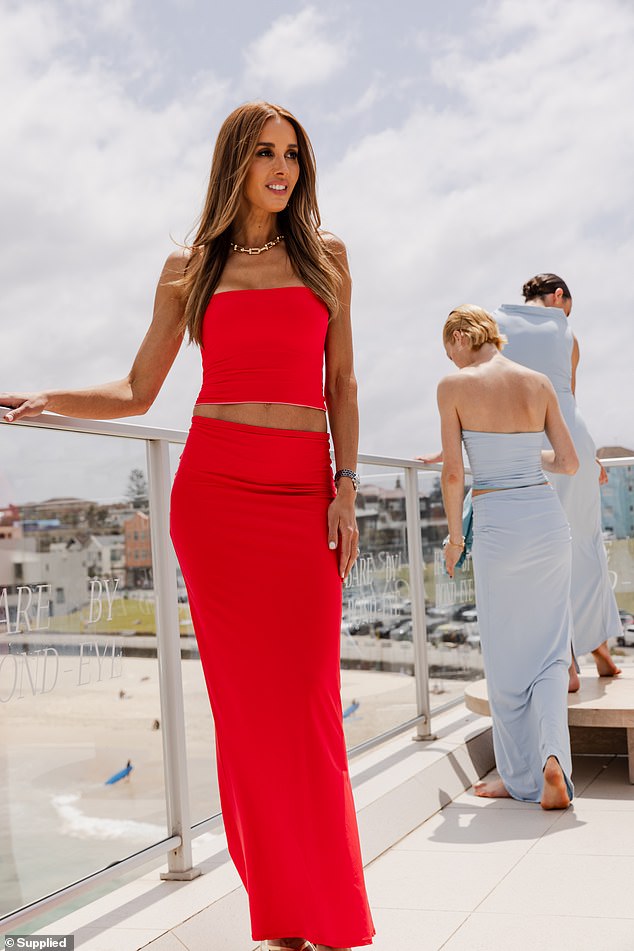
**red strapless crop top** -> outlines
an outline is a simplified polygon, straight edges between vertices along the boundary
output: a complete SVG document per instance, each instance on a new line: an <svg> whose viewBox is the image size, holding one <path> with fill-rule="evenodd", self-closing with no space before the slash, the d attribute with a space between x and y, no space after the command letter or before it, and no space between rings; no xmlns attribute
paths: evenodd
<svg viewBox="0 0 634 951"><path fill-rule="evenodd" d="M228 403L261 402L299 405L325 410L323 387L323 366L325 341L329 315L326 305L306 286L227 291L212 295L204 317L201 346L203 369L203 384L196 403Z"/></svg>

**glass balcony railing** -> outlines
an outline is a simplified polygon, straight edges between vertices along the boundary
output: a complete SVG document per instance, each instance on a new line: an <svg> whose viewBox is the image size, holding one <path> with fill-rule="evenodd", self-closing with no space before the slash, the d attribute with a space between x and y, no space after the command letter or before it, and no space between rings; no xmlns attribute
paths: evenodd
<svg viewBox="0 0 634 951"><path fill-rule="evenodd" d="M621 618L622 630L615 645L610 645L614 654L618 656L619 665L634 663L634 458L627 457L618 459L602 459L608 473L608 483L601 488L602 502L602 523L610 576Z"/></svg>
<svg viewBox="0 0 634 951"><path fill-rule="evenodd" d="M416 677L407 522L406 471L415 472L424 591L426 651L431 712L461 698L465 681L481 677L483 670L475 604L472 558L450 579L444 567L442 543L448 531L442 503L438 467L413 467L410 461L404 468L370 465L363 466L357 516L360 532L360 557L345 589L342 634L342 668L366 671L366 682L371 682L367 672L372 671L377 691L382 729L393 719L415 709L415 684L407 684L407 677ZM364 736L350 730L347 735L359 742L371 735L371 717L366 715L363 726Z"/></svg>
<svg viewBox="0 0 634 951"><path fill-rule="evenodd" d="M15 930L86 890L106 887L142 864L167 857L170 878L193 878L191 842L218 821L220 807L215 772L213 723L183 584L168 535L169 490L186 433L133 425L45 416L3 428L4 448L0 471L0 764L4 794L0 803L0 921ZM461 699L464 682L483 674L470 560L452 582L443 570L441 548L446 529L436 470L411 460L361 455L358 512L361 554L344 588L341 636L342 702L346 739L352 755L407 729L419 740L431 735L432 715ZM609 538L609 558L618 600L625 613L633 607L632 538ZM80 496L62 494L66 486L81 486Z"/></svg>
<svg viewBox="0 0 634 951"><path fill-rule="evenodd" d="M5 509L0 530L0 771L2 775L0 894L0 913L7 913L167 837L155 608L151 589L152 561L147 500L105 495L103 482L92 478L100 459L107 468L112 438L98 435L61 433L23 426L2 430L7 455L22 459L47 458L46 469L26 476L26 486L20 486L17 518ZM56 451L52 440L72 441L76 460L74 475L83 485L84 498L50 498L46 485L63 484L67 455ZM118 440L117 455L122 472L137 471L139 483L146 483L144 445L137 440Z"/></svg>
<svg viewBox="0 0 634 951"><path fill-rule="evenodd" d="M365 466L361 468L362 482L358 496L357 512L360 535L360 554L344 587L341 650L342 680L342 700L345 733L348 746L353 748L415 717L417 713L410 572L403 469L386 466Z"/></svg>

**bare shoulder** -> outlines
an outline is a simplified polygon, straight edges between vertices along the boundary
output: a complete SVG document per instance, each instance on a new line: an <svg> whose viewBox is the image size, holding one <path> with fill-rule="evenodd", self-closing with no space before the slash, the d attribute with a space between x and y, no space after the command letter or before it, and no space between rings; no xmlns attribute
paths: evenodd
<svg viewBox="0 0 634 951"><path fill-rule="evenodd" d="M552 391L554 394L554 387L551 381L547 375L538 371L534 371L536 382L540 387L545 389L550 392Z"/></svg>
<svg viewBox="0 0 634 951"><path fill-rule="evenodd" d="M164 263L157 287L157 302L175 305L181 312L185 302L184 293L184 281L186 269L191 257L191 251L187 248L178 248L169 254Z"/></svg>
<svg viewBox="0 0 634 951"><path fill-rule="evenodd" d="M344 242L337 236L330 232L321 230L319 235L324 245L329 252L335 255L346 255L346 248Z"/></svg>
<svg viewBox="0 0 634 951"><path fill-rule="evenodd" d="M345 243L338 237L330 232L320 231L319 236L327 252L331 258L335 266L346 279L350 279L350 271Z"/></svg>
<svg viewBox="0 0 634 951"><path fill-rule="evenodd" d="M188 248L178 248L169 254L164 264L162 275L163 278L172 281L182 279L185 273L186 268L191 258L191 250Z"/></svg>
<svg viewBox="0 0 634 951"><path fill-rule="evenodd" d="M438 384L437 391L439 399L449 398L460 390L465 379L464 372L457 371L449 374L442 378Z"/></svg>
<svg viewBox="0 0 634 951"><path fill-rule="evenodd" d="M554 393L554 388L548 376L541 372L524 367L519 367L518 375L534 388L535 392L540 391L545 391Z"/></svg>
<svg viewBox="0 0 634 951"><path fill-rule="evenodd" d="M498 368L502 375L513 381L537 385L541 385L544 381L549 382L547 376L541 372L525 366L502 356L502 359L496 361Z"/></svg>

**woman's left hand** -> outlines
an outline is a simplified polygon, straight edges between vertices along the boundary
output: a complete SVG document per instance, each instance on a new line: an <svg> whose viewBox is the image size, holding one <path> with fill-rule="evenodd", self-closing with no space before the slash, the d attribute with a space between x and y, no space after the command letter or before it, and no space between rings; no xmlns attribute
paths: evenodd
<svg viewBox="0 0 634 951"><path fill-rule="evenodd" d="M358 556L359 533L356 522L354 500L354 493L346 494L341 490L330 505L328 511L328 547L333 550L339 547L339 574L344 582Z"/></svg>
<svg viewBox="0 0 634 951"><path fill-rule="evenodd" d="M450 577L453 579L456 565L462 554L463 548L456 545L445 544L443 552L446 569Z"/></svg>
<svg viewBox="0 0 634 951"><path fill-rule="evenodd" d="M599 484L604 485L608 484L608 475L606 470L601 461L597 457L596 461L599 466L600 470L599 477Z"/></svg>

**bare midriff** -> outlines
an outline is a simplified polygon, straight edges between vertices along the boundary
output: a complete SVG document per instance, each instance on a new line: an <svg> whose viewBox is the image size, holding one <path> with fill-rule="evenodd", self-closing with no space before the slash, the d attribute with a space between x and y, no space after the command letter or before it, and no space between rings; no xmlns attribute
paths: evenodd
<svg viewBox="0 0 634 951"><path fill-rule="evenodd" d="M499 491L505 491L505 489L490 488L488 489L476 489L472 490L472 497L475 497L481 495Z"/></svg>
<svg viewBox="0 0 634 951"><path fill-rule="evenodd" d="M223 421L262 427L317 432L327 432L325 412L315 408L290 404L266 403L239 403L223 404L199 403L194 406L193 414Z"/></svg>
<svg viewBox="0 0 634 951"><path fill-rule="evenodd" d="M515 487L507 487L480 489L472 489L472 498L480 495L487 494L493 492L508 491L513 488L524 488L530 486L519 486ZM549 485L548 481L541 483L536 483L536 485Z"/></svg>

